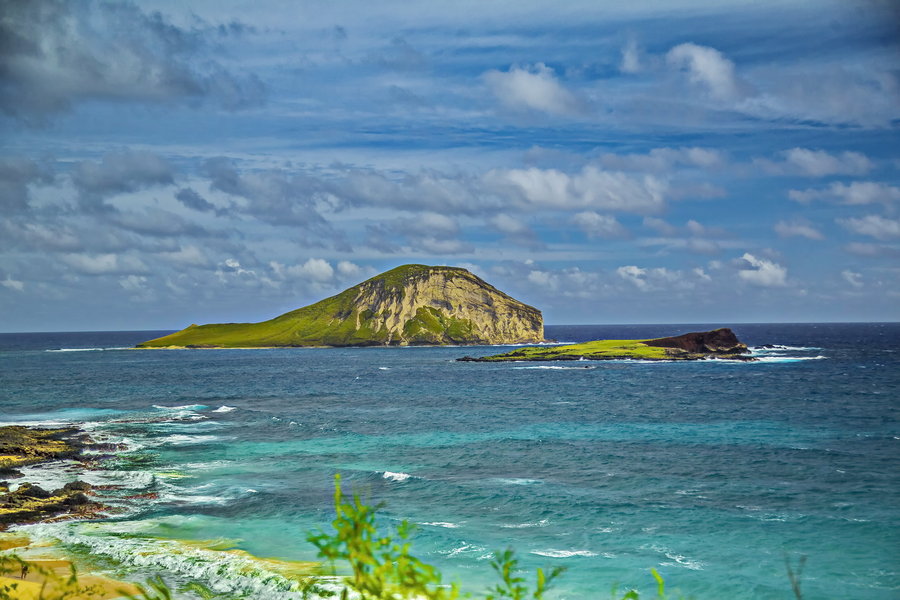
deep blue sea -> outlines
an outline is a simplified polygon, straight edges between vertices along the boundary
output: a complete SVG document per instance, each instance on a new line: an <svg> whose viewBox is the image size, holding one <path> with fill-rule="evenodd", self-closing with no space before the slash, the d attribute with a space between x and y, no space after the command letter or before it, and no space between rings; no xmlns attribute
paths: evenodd
<svg viewBox="0 0 900 600"><path fill-rule="evenodd" d="M160 571L176 583L195 579L233 596L264 599L294 598L283 575L297 562L317 559L305 532L330 527L334 473L341 473L345 488L382 507L382 524L389 528L404 518L418 524L413 552L474 593L495 580L489 565L492 550L514 548L525 567L566 565L553 597L569 599L609 598L612 586L656 594L650 567L664 575L668 589L696 599L792 599L785 563L807 557L801 585L806 599L900 599L900 324L752 324L732 327L762 360L753 363L725 362L462 363L455 357L503 352L498 347L212 350L130 350L125 348L167 332L0 334L0 423L79 424L99 440L125 444L124 449L86 473L67 463L31 468L26 475L50 485L78 478L106 487L102 497L121 511L104 521L45 524L20 528L118 576L137 578ZM707 325L547 326L547 336L568 342L656 337L713 328Z"/></svg>

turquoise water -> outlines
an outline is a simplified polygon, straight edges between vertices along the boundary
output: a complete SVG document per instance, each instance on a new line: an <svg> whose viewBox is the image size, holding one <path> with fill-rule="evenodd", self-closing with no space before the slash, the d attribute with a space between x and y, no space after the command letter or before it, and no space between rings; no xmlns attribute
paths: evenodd
<svg viewBox="0 0 900 600"><path fill-rule="evenodd" d="M781 347L756 350L759 363L458 363L455 357L495 353L499 348L414 348L146 351L121 349L158 333L0 334L0 422L77 423L101 439L126 445L97 469L80 474L63 464L32 469L31 475L52 483L79 477L110 488L102 494L123 511L104 522L27 526L29 533L102 560L107 569L136 576L162 571L175 581L198 579L222 591L254 598L292 598L276 564L253 559L315 560L304 532L329 526L334 473L341 473L348 488L379 504L386 527L404 518L419 524L414 545L419 555L474 592L494 580L488 562L493 550L513 547L527 567L561 565L569 569L555 590L558 598L607 598L612 585L654 590L650 567L658 568L670 587L694 598L792 598L784 561L808 557L803 580L804 598L900 598L898 503L900 443L900 325L895 324L831 325L746 325L733 328L750 345L777 344ZM710 328L705 326L548 327L548 335L565 341L652 337Z"/></svg>

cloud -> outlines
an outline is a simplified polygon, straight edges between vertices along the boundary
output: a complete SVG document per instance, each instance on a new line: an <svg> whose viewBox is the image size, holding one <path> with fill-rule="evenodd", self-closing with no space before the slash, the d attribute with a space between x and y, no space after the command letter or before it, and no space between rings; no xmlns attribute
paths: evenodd
<svg viewBox="0 0 900 600"><path fill-rule="evenodd" d="M484 80L496 98L513 110L528 110L563 116L577 116L585 112L585 105L575 95L564 87L557 79L553 69L541 62L534 65L522 67L514 66L507 71L491 70L482 75Z"/></svg>
<svg viewBox="0 0 900 600"><path fill-rule="evenodd" d="M53 176L47 167L29 159L17 157L2 157L0 161L0 211L5 215L23 213L29 209L30 187L35 184L50 184L53 180Z"/></svg>
<svg viewBox="0 0 900 600"><path fill-rule="evenodd" d="M65 264L77 272L85 275L136 274L148 273L148 267L138 258L134 256L110 253L97 254L71 253L61 255L60 259Z"/></svg>
<svg viewBox="0 0 900 600"><path fill-rule="evenodd" d="M863 205L876 203L889 204L900 201L900 187L892 186L884 183L868 181L860 181L847 184L835 182L826 188L820 189L790 190L788 195L790 199L803 203L808 203L815 200L826 200L848 205Z"/></svg>
<svg viewBox="0 0 900 600"><path fill-rule="evenodd" d="M644 154L619 154L607 153L600 156L598 162L606 168L624 171L651 172L660 173L670 171L679 166L685 166L705 169L720 168L727 162L724 154L721 150L698 147L691 147L671 148L655 148Z"/></svg>
<svg viewBox="0 0 900 600"><path fill-rule="evenodd" d="M593 211L585 211L575 214L572 218L572 223L578 227L590 238L618 238L625 237L629 234L626 229L613 217L606 215L601 215Z"/></svg>
<svg viewBox="0 0 900 600"><path fill-rule="evenodd" d="M836 221L847 229L855 233L868 236L880 240L887 240L900 237L900 220L890 219L877 215L868 215L861 218L855 218L837 219Z"/></svg>
<svg viewBox="0 0 900 600"><path fill-rule="evenodd" d="M0 55L0 111L33 124L43 122L51 115L69 110L74 104L91 100L157 103L210 99L229 109L255 105L262 101L264 87L254 75L234 75L212 58L205 37L217 35L215 28L195 27L189 30L174 25L159 13L146 13L135 3L109 3L96 1L72 2L49 0L31 0L27 2L5 2L0 30L3 46Z"/></svg>
<svg viewBox="0 0 900 600"><path fill-rule="evenodd" d="M839 154L831 154L825 151L797 147L780 153L781 161L774 161L766 159L757 159L753 161L755 165L761 168L767 173L775 175L799 175L813 177L821 177L833 175L864 175L870 171L874 165L865 155L857 152L846 151Z"/></svg>
<svg viewBox="0 0 900 600"><path fill-rule="evenodd" d="M86 161L78 163L71 174L71 179L76 189L85 197L97 199L117 194L131 192L158 185L169 185L174 183L174 171L170 163L159 155L149 152L130 149L106 154L100 162Z"/></svg>
<svg viewBox="0 0 900 600"><path fill-rule="evenodd" d="M176 199L186 207L201 212L209 212L217 210L216 206L209 202L193 189L189 188L182 188L175 195Z"/></svg>
<svg viewBox="0 0 900 600"><path fill-rule="evenodd" d="M745 253L741 259L748 268L742 268L738 273L739 277L751 284L763 287L782 287L786 285L787 269L784 267L770 260L759 258L749 253Z"/></svg>
<svg viewBox="0 0 900 600"><path fill-rule="evenodd" d="M643 68L641 58L641 53L639 47L634 39L630 39L622 49L621 54L620 71L624 73L633 74L640 72Z"/></svg>
<svg viewBox="0 0 900 600"><path fill-rule="evenodd" d="M668 184L663 180L654 176L633 177L624 173L603 171L593 166L588 166L572 175L553 169L494 169L484 175L483 180L496 194L515 196L519 204L530 209L594 209L634 213L651 213L659 211L664 205Z"/></svg>
<svg viewBox="0 0 900 600"><path fill-rule="evenodd" d="M779 221L774 225L774 230L780 237L802 237L813 240L824 240L824 235L807 222L797 221L789 222L783 221Z"/></svg>
<svg viewBox="0 0 900 600"><path fill-rule="evenodd" d="M704 87L715 100L730 101L738 99L742 94L740 90L741 85L736 76L734 63L729 60L720 52L713 48L692 43L684 43L672 48L666 55L666 61L670 66L686 71L691 82Z"/></svg>
<svg viewBox="0 0 900 600"><path fill-rule="evenodd" d="M854 272L850 270L843 270L841 273L842 278L849 284L853 287L858 289L864 287L862 280L862 273Z"/></svg>
<svg viewBox="0 0 900 600"><path fill-rule="evenodd" d="M12 279L8 274L5 280L0 280L0 285L8 289L18 292L24 292L25 286L24 282L18 280Z"/></svg>

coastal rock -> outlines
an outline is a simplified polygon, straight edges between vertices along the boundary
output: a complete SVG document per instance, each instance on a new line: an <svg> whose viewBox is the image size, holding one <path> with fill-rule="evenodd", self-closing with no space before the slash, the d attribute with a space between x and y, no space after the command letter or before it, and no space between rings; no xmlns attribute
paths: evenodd
<svg viewBox="0 0 900 600"><path fill-rule="evenodd" d="M694 354L744 354L749 353L748 347L738 339L730 328L721 328L705 332L694 332L672 337L645 340L643 343L648 346L678 349Z"/></svg>
<svg viewBox="0 0 900 600"><path fill-rule="evenodd" d="M341 346L535 343L543 340L543 321L540 311L514 299L462 268L418 265L405 265L383 273L330 298L261 323L235 323L192 326L173 334L139 344L139 348L164 347L212 348L218 347Z"/></svg>

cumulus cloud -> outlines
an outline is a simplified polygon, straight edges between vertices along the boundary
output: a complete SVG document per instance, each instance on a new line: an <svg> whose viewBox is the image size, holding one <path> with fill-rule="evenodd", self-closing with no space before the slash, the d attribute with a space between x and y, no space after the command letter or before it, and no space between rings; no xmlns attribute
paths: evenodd
<svg viewBox="0 0 900 600"><path fill-rule="evenodd" d="M554 70L543 63L537 63L532 66L513 66L508 71L490 70L483 75L484 80L495 97L511 109L538 111L553 115L574 116L584 113L585 109L584 103L574 94L563 86L556 77Z"/></svg>
<svg viewBox="0 0 900 600"><path fill-rule="evenodd" d="M837 219L837 222L849 230L855 233L871 237L880 240L887 240L900 237L900 220L886 218L879 215L868 215L860 218L855 218Z"/></svg>
<svg viewBox="0 0 900 600"><path fill-rule="evenodd" d="M620 71L624 73L632 74L640 72L643 68L640 49L634 39L630 39L622 49L621 54Z"/></svg>
<svg viewBox="0 0 900 600"><path fill-rule="evenodd" d="M790 222L784 221L779 221L774 225L774 230L780 237L802 237L813 240L824 240L824 235L810 224L803 221L794 221Z"/></svg>
<svg viewBox="0 0 900 600"><path fill-rule="evenodd" d="M650 213L658 211L663 207L668 184L663 180L654 176L633 177L624 173L603 171L593 166L588 166L572 175L553 169L493 169L482 178L496 193L513 195L522 206L534 209L594 209L634 213Z"/></svg>
<svg viewBox="0 0 900 600"><path fill-rule="evenodd" d="M685 43L674 47L667 53L666 58L668 64L673 67L684 70L692 82L705 88L714 99L724 101L735 100L741 96L741 85L736 76L734 63L728 59L720 52L713 48L692 43Z"/></svg>
<svg viewBox="0 0 900 600"><path fill-rule="evenodd" d="M12 279L8 274L5 279L0 281L0 285L8 289L18 292L23 292L25 288L25 285L23 281Z"/></svg>
<svg viewBox="0 0 900 600"><path fill-rule="evenodd" d="M816 150L796 147L780 153L780 160L758 159L754 160L754 164L770 174L779 175L799 175L811 177L821 177L833 175L866 175L874 166L871 160L862 153L846 151L838 154L832 154L822 150Z"/></svg>
<svg viewBox="0 0 900 600"><path fill-rule="evenodd" d="M210 98L228 109L258 104L263 96L263 86L255 76L233 74L212 58L206 46L206 35L217 35L214 29L198 27L188 30L174 25L159 13L145 13L137 4L88 1L31 0L27 2L5 2L0 27L0 38L3 42L0 54L0 111L30 123L41 123L50 115L68 110L76 103L91 100L148 102L193 101Z"/></svg>
<svg viewBox="0 0 900 600"><path fill-rule="evenodd" d="M145 273L149 270L142 260L134 256L110 253L100 254L70 253L61 255L62 262L78 273L86 275L101 275L120 274L124 275Z"/></svg>
<svg viewBox="0 0 900 600"><path fill-rule="evenodd" d="M628 235L627 231L614 217L599 214L593 211L586 211L575 214L572 218L572 223L579 227L589 238L611 238L624 237Z"/></svg>
<svg viewBox="0 0 900 600"><path fill-rule="evenodd" d="M743 280L754 285L762 287L781 287L786 285L787 269L784 267L772 261L757 257L749 253L745 253L742 257L743 264L745 268L741 268L738 272L738 276Z"/></svg>
<svg viewBox="0 0 900 600"><path fill-rule="evenodd" d="M862 281L862 274L860 273L849 270L843 270L841 273L842 278L850 285L855 288L860 288L864 287L864 283Z"/></svg>
<svg viewBox="0 0 900 600"><path fill-rule="evenodd" d="M817 189L811 188L804 190L789 190L789 199L803 203L808 203L815 200L822 200L836 202L848 205L863 205L876 203L891 204L900 201L900 187L889 185L885 183L868 181L856 181L849 184L835 182L826 188Z"/></svg>
<svg viewBox="0 0 900 600"><path fill-rule="evenodd" d="M178 201L186 207L199 212L209 212L217 210L216 206L211 203L194 190L190 188L182 188L177 192L175 196Z"/></svg>

